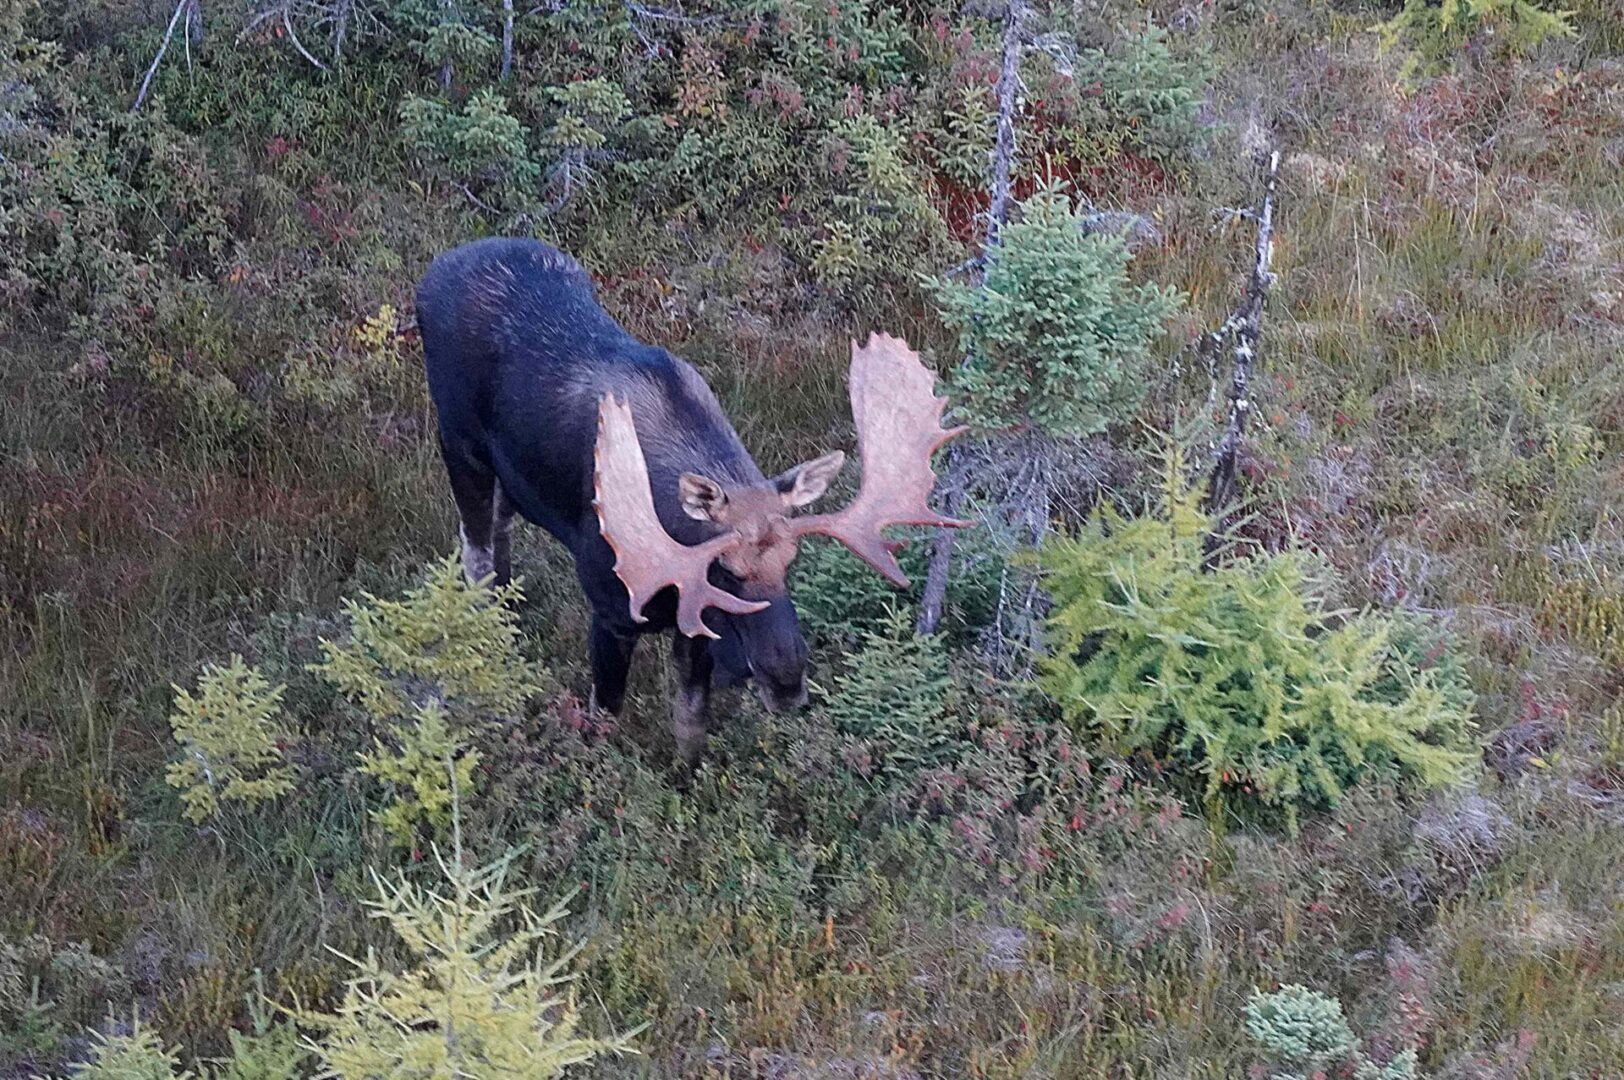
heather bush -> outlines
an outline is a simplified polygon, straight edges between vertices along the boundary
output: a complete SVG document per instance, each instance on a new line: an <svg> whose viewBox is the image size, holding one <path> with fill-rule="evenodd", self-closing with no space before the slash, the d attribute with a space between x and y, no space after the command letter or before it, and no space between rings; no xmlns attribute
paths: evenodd
<svg viewBox="0 0 1624 1080"><path fill-rule="evenodd" d="M1098 736L1111 751L1134 756L1186 782L1211 819L1272 817L1295 829L1301 811L1332 805L1349 788L1373 773L1396 776L1417 791L1454 783L1469 760L1470 700L1457 680L1442 690L1437 672L1394 665L1392 620L1372 611L1349 616L1330 609L1305 552L1232 552L1209 569L1208 539L1220 527L1183 476L1181 454L1169 454L1161 500L1146 516L1131 520L1103 506L1080 535L1050 540L1040 558L1055 608L1049 622L1051 655L1042 660L1043 682L1071 722Z"/></svg>

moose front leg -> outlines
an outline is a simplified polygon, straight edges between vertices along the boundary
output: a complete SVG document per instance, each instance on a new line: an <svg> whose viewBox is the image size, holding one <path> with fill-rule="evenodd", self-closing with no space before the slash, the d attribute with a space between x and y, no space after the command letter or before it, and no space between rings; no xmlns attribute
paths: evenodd
<svg viewBox="0 0 1624 1080"><path fill-rule="evenodd" d="M690 765L694 764L705 747L707 734L711 680L714 664L708 639L688 636L678 631L673 634L672 653L678 685L673 707L673 727L679 754Z"/></svg>
<svg viewBox="0 0 1624 1080"><path fill-rule="evenodd" d="M632 654L637 640L636 635L622 632L602 618L593 617L589 636L589 651L593 676L592 705L617 715L623 705Z"/></svg>

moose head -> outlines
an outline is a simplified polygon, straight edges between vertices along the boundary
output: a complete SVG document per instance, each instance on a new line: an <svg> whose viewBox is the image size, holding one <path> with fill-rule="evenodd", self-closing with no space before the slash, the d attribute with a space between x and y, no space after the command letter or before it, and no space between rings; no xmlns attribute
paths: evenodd
<svg viewBox="0 0 1624 1080"><path fill-rule="evenodd" d="M940 426L946 399L934 395L934 377L904 341L876 333L864 347L853 342L849 384L862 476L858 493L846 507L833 513L795 514L822 495L845 461L838 450L758 484L730 485L691 473L679 477L682 512L714 527L714 534L697 546L674 540L658 520L646 462L628 405L609 392L600 399L594 475L595 506L602 534L615 553L614 570L628 591L631 617L641 623L643 606L665 586L678 591L677 628L687 637L720 637L704 618L705 609L716 608L755 677L763 700L771 708L791 707L805 699L806 648L787 595L786 574L803 536L817 534L835 538L899 588L910 584L894 556L902 544L883 535L886 527L904 525L963 527L970 523L939 516L927 505L935 480L930 458L941 445L965 429Z"/></svg>

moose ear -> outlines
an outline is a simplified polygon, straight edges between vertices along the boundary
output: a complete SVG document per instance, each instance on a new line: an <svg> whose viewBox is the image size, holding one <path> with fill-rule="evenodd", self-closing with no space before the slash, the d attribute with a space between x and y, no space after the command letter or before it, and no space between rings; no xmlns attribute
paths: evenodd
<svg viewBox="0 0 1624 1080"><path fill-rule="evenodd" d="M843 466L845 455L840 451L835 451L814 460L800 464L778 476L772 482L779 493L786 507L797 508L806 506L821 497Z"/></svg>
<svg viewBox="0 0 1624 1080"><path fill-rule="evenodd" d="M689 517L699 520L721 523L721 514L727 503L726 493L720 485L707 477L685 472L679 479L679 495L683 510Z"/></svg>

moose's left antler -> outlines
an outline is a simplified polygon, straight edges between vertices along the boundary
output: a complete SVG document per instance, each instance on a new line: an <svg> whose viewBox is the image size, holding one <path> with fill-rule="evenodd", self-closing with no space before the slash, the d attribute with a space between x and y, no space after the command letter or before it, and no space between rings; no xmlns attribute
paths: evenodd
<svg viewBox="0 0 1624 1080"><path fill-rule="evenodd" d="M683 635L717 637L702 621L702 611L709 606L734 614L750 614L768 607L767 602L746 600L711 585L706 577L711 562L740 543L737 533L730 530L699 545L685 546L669 536L656 515L646 462L634 427L631 406L606 393L599 402L599 428L595 452L594 503L602 534L616 555L614 569L629 593L629 611L635 622L645 622L641 609L660 590L673 584L679 590L677 624Z"/></svg>
<svg viewBox="0 0 1624 1080"><path fill-rule="evenodd" d="M881 530L894 525L966 527L973 523L944 517L931 510L927 502L936 481L930 461L935 450L967 428L942 429L941 418L947 399L934 396L935 377L903 340L875 333L864 347L853 342L849 386L862 470L860 489L853 501L840 511L792 519L797 534L823 534L838 540L894 584L905 588L910 582L894 557L902 543L886 539Z"/></svg>

